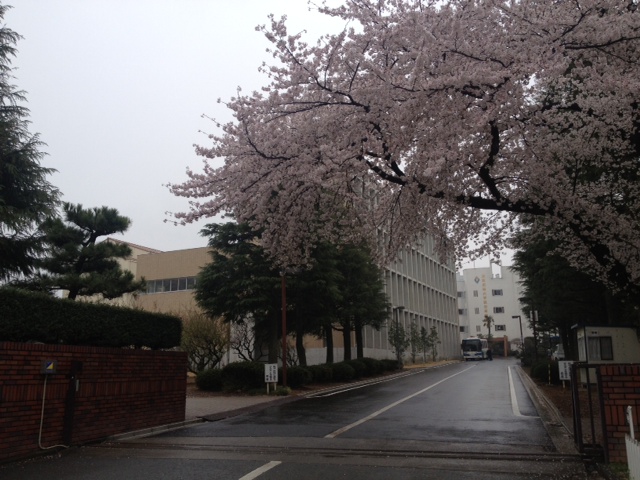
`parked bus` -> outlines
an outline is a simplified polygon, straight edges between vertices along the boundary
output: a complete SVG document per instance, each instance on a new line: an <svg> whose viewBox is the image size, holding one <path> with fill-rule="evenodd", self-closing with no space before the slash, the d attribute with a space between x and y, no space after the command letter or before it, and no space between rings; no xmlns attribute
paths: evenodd
<svg viewBox="0 0 640 480"><path fill-rule="evenodd" d="M488 342L485 338L480 338L470 337L472 338L463 339L461 346L463 354L464 361L473 360L482 360L488 358L488 353L489 347Z"/></svg>

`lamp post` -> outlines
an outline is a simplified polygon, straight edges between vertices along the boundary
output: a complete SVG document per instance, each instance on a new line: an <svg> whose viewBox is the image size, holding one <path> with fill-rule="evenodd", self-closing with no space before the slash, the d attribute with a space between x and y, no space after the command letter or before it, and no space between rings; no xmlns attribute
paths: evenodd
<svg viewBox="0 0 640 480"><path fill-rule="evenodd" d="M399 306L392 308L395 313L396 333L394 340L396 344L395 347L398 366L400 368L402 368L402 361L400 348L401 346L401 342L405 339L400 339L399 320L400 313L404 310L405 306Z"/></svg>
<svg viewBox="0 0 640 480"><path fill-rule="evenodd" d="M521 344L524 349L523 331L522 328L522 323L521 316L519 315L514 315L513 314L512 319L516 319L517 318L519 322L520 332Z"/></svg>

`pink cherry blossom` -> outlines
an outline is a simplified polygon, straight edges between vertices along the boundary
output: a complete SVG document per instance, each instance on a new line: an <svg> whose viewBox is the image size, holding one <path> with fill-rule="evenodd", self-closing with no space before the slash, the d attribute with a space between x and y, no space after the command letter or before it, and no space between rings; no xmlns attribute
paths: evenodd
<svg viewBox="0 0 640 480"><path fill-rule="evenodd" d="M172 193L192 199L190 211L176 215L182 223L231 211L238 220L264 229L264 246L283 265L303 263L316 242L365 240L378 246L381 259L387 259L403 247L430 234L440 255L477 256L495 252L518 227L520 215L537 217L539 227L563 242L565 254L571 261L613 283L640 285L640 175L638 161L640 149L640 16L636 1L460 0L446 2L411 0L348 0L338 8L321 7L318 13L344 19L344 31L308 45L301 34L289 35L285 20L272 19L262 31L272 43L273 64L262 66L266 85L261 91L233 98L227 103L236 118L211 137L211 145L196 147L204 162L202 172L187 171L188 181L170 186Z"/></svg>

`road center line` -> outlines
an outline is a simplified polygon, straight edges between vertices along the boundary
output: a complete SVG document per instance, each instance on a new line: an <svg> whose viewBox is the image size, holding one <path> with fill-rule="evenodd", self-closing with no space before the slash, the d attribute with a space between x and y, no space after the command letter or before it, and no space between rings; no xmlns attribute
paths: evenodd
<svg viewBox="0 0 640 480"><path fill-rule="evenodd" d="M454 377L474 367L474 365L441 380L419 391L412 394L389 405L347 426L341 428L325 436L324 438L334 438L346 432L351 429L364 423L397 406L402 403L417 396Z"/></svg>
<svg viewBox="0 0 640 480"><path fill-rule="evenodd" d="M277 461L272 461L268 463L243 476L238 480L253 480L255 479L264 473L277 466L283 462Z"/></svg>
<svg viewBox="0 0 640 480"><path fill-rule="evenodd" d="M520 411L519 408L513 380L511 367L509 367L508 372L510 391L511 401L513 414L516 416L523 416Z"/></svg>

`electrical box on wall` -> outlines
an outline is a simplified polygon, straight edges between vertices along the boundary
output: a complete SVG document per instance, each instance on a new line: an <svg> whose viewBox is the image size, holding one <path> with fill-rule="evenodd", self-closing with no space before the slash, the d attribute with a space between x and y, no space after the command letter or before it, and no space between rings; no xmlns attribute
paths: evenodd
<svg viewBox="0 0 640 480"><path fill-rule="evenodd" d="M56 374L57 372L57 361L53 360L43 360L42 363L41 369L41 373L46 375L51 374Z"/></svg>

